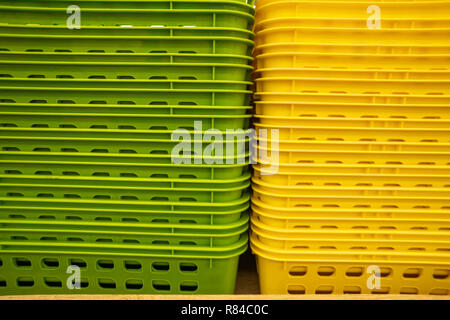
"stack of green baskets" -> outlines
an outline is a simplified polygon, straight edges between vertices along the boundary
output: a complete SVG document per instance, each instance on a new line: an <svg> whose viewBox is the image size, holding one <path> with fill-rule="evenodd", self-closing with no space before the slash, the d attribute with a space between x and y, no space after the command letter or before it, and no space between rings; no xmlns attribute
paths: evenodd
<svg viewBox="0 0 450 320"><path fill-rule="evenodd" d="M0 0L0 7L0 137L0 294L119 293L233 293L239 255L247 249L247 236L249 187L248 155L242 146L246 145L245 134L249 119L249 80L252 44L253 5L245 1L231 0L79 0L75 2L63 0ZM219 150L220 140L215 135L201 136L212 127L219 130L239 129L243 135L233 142L237 149L222 155L212 150ZM171 153L180 141L173 139L173 133L180 128L194 140L185 144L193 148L178 158Z"/></svg>

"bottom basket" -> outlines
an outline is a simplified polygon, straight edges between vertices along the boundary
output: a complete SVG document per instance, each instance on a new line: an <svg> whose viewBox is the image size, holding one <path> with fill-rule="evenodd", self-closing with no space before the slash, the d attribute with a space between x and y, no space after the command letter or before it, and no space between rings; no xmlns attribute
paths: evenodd
<svg viewBox="0 0 450 320"><path fill-rule="evenodd" d="M261 294L411 294L450 295L450 263L435 261L390 260L389 255L376 257L368 255L364 257L356 255L349 256L337 254L335 258L331 260L320 256L314 257L272 250L260 242L256 237L252 236L251 242L252 246L252 251L256 254Z"/></svg>
<svg viewBox="0 0 450 320"><path fill-rule="evenodd" d="M207 252L195 252L187 251L183 253L170 254L151 251L129 252L105 249L97 250L88 250L79 252L65 248L56 249L46 246L29 247L11 243L3 243L0 247L0 295L55 294L207 294L234 294L235 283L239 257L247 248L247 237L245 233L237 244L230 246L230 250L212 255ZM68 287L79 270L80 289Z"/></svg>

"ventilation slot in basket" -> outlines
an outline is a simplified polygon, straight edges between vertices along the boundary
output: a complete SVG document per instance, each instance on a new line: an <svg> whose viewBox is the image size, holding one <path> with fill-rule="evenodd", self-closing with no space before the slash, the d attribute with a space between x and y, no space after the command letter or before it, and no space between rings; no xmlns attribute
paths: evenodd
<svg viewBox="0 0 450 320"><path fill-rule="evenodd" d="M143 282L141 280L133 279L129 279L131 280L127 280L125 284L126 288L126 289L133 290L139 290L143 288Z"/></svg>
<svg viewBox="0 0 450 320"><path fill-rule="evenodd" d="M294 295L301 294L305 294L306 292L306 290L304 286L300 285L288 285L287 289L288 293Z"/></svg>
<svg viewBox="0 0 450 320"><path fill-rule="evenodd" d="M152 265L152 271L157 272L165 271L169 271L170 267L170 266L168 262L153 262Z"/></svg>
<svg viewBox="0 0 450 320"><path fill-rule="evenodd" d="M180 291L193 292L197 290L198 288L198 283L193 281L185 281L180 284Z"/></svg>
<svg viewBox="0 0 450 320"><path fill-rule="evenodd" d="M153 288L158 291L170 291L171 287L169 282L164 280L153 280L152 283Z"/></svg>

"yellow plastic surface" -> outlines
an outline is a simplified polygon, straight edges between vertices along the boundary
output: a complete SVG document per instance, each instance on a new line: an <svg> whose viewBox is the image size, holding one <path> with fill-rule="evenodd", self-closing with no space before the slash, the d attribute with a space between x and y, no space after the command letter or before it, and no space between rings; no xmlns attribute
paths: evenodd
<svg viewBox="0 0 450 320"><path fill-rule="evenodd" d="M340 164L353 165L364 164L410 166L420 165L427 166L449 166L450 152L400 152L374 151L370 152L362 151L353 151L331 150L321 151L304 149L300 150L276 150L280 163L295 164ZM266 164L270 164L275 157L270 149L262 148L258 148L258 151L261 155L260 162Z"/></svg>
<svg viewBox="0 0 450 320"><path fill-rule="evenodd" d="M411 104L415 105L420 104L426 104L432 106L446 104L446 105L450 104L450 96L438 95L414 95L400 92L389 94L384 94L373 92L369 92L362 94L351 94L340 92L322 92L286 93L260 92L255 92L255 98L257 101L284 102L309 103L313 102L318 103L360 103L368 105L372 105L385 104L389 105L394 104L402 104L407 105Z"/></svg>
<svg viewBox="0 0 450 320"><path fill-rule="evenodd" d="M298 225L303 228L291 229L279 229L266 225L259 220L259 216L253 214L252 221L252 232L262 243L275 249L292 250L299 254L307 254L311 251L335 251L334 255L340 251L350 251L354 250L378 252L387 254L392 253L414 253L419 256L423 253L440 254L447 252L446 261L450 261L450 256L448 253L450 246L448 240L449 232L439 231L435 232L429 231L395 230L388 229L382 230L377 230L371 225L362 223L356 224L350 229L341 229L333 225L327 224L323 224L324 228L318 229L308 229L308 224ZM373 227L372 231L369 227Z"/></svg>
<svg viewBox="0 0 450 320"><path fill-rule="evenodd" d="M279 173L272 175L267 175L261 174L261 169L255 165L254 169L253 180L257 183L263 185L266 183L275 186L290 188L303 187L307 186L312 187L329 186L333 186L337 188L344 187L386 187L409 188L450 188L450 167L446 175L434 175L421 173L414 175L410 174L406 175L398 174L342 173L334 173L330 172L322 173L313 172L293 173Z"/></svg>
<svg viewBox="0 0 450 320"><path fill-rule="evenodd" d="M342 117L355 118L398 118L433 119L450 119L450 104L433 105L421 104L411 104L407 105L399 103L383 104L372 104L369 109L366 104L359 103L323 102L303 102L275 101L255 101L255 111L256 115L275 116L302 117L303 116L344 118Z"/></svg>
<svg viewBox="0 0 450 320"><path fill-rule="evenodd" d="M450 28L420 29L388 29L384 28L376 29L370 29L366 27L360 28L337 28L333 27L327 28L297 27L282 27L266 29L261 31L256 34L255 43L259 45L270 43L273 44L290 42L313 43L337 43L360 44L374 44L382 42L386 45L394 44L399 45L408 45L412 42L416 45L450 45Z"/></svg>
<svg viewBox="0 0 450 320"><path fill-rule="evenodd" d="M429 126L420 128L396 127L368 127L336 126L315 126L311 125L305 126L295 126L254 123L257 132L262 129L266 130L268 134L268 139L271 139L272 130L278 130L280 140L292 140L296 141L301 140L309 141L313 140L318 141L362 141L409 142L438 143L448 143L450 140L450 127L440 127L434 128Z"/></svg>
<svg viewBox="0 0 450 320"><path fill-rule="evenodd" d="M308 78L334 80L361 80L365 81L370 80L426 80L448 80L450 77L450 71L446 70L409 70L387 69L356 69L320 68L264 68L256 70L256 71L260 78L280 78L284 77L291 78Z"/></svg>
<svg viewBox="0 0 450 320"><path fill-rule="evenodd" d="M367 28L367 18L333 18L321 17L323 18L315 17L300 17L290 16L292 17L274 18L260 21L254 26L254 30L258 32L266 29L282 27L303 27L326 28L336 27L337 28ZM393 19L382 19L382 27L390 29L409 29L440 28L446 28L450 27L450 19L413 19L409 18Z"/></svg>
<svg viewBox="0 0 450 320"><path fill-rule="evenodd" d="M399 19L403 18L416 19L447 19L450 15L450 3L447 1L410 1L397 2L361 1L339 1L335 0L329 1L297 1L292 0L288 1L278 1L265 4L257 1L256 16L256 21L261 21L274 18L297 17L313 17L320 18L324 17L360 19L368 19L367 8L371 5L376 4L381 9L383 19Z"/></svg>
<svg viewBox="0 0 450 320"><path fill-rule="evenodd" d="M448 95L450 92L450 80L391 80L379 79L375 80L353 79L347 79L343 78L339 79L313 78L296 78L278 77L276 78L262 78L256 80L256 87L258 92L284 92L288 93L315 92L319 93L336 92L344 94L362 94L366 93L381 94L387 94L404 93L414 95Z"/></svg>
<svg viewBox="0 0 450 320"><path fill-rule="evenodd" d="M442 152L446 153L450 152L450 143L420 143L398 142L375 142L353 141L321 141L307 140L297 141L281 140L279 143L279 150L299 150L338 151L386 151L413 152ZM272 141L264 139L259 139L260 142L269 146Z"/></svg>
<svg viewBox="0 0 450 320"><path fill-rule="evenodd" d="M266 125L278 125L284 127L290 127L294 128L303 126L308 127L335 127L358 128L383 128L413 129L428 128L443 129L450 128L450 120L444 119L439 119L437 114L434 119L413 119L391 118L353 118L331 117L316 117L312 116L294 117L276 117L256 114L254 116L259 123Z"/></svg>
<svg viewBox="0 0 450 320"><path fill-rule="evenodd" d="M392 210L401 209L424 209L424 215L428 209L433 210L447 210L450 206L450 198L448 194L441 196L429 196L425 195L419 196L396 195L388 192L383 193L375 191L371 192L367 191L364 193L344 195L326 194L302 194L290 195L276 193L253 184L253 196L261 202L282 208L315 207L343 208L347 209L352 208L391 208Z"/></svg>
<svg viewBox="0 0 450 320"><path fill-rule="evenodd" d="M429 70L445 70L449 68L450 57L447 49L445 53L427 54L394 54L348 53L335 53L323 50L325 52L303 52L294 47L288 51L276 52L267 52L264 50L262 54L256 56L256 65L258 69L271 68L338 68L365 69L369 68L386 69L398 68L400 69ZM406 51L411 51L411 48L402 48ZM303 49L308 51L308 48Z"/></svg>
<svg viewBox="0 0 450 320"><path fill-rule="evenodd" d="M450 1L360 0L259 0L256 5L254 64L255 104L254 126L258 134L257 159L254 155L251 246L257 258L262 293L279 294L313 294L378 293L450 295ZM369 285L373 265L380 269L380 286L375 288ZM380 27L371 28L367 24L378 7L381 14ZM276 143L271 143L274 137L280 138Z"/></svg>
<svg viewBox="0 0 450 320"><path fill-rule="evenodd" d="M369 2L370 1L364 0L354 0L350 1L336 0L308 0L308 2L317 2L321 3L326 2L331 2L335 1L346 4L346 3L350 2L355 3L371 4L386 3L399 3L405 5L416 2L423 3L428 2L439 2L439 0L412 0L408 1L402 0L373 0ZM303 1L295 0L259 0L255 3L257 8L270 4L282 2L301 2Z"/></svg>
<svg viewBox="0 0 450 320"><path fill-rule="evenodd" d="M319 209L315 208L296 208L290 209L274 207L263 203L254 198L252 205L252 211L254 216L265 225L281 229L307 229L312 230L344 228L349 229L360 227L383 230L422 231L436 231L449 230L450 219L447 211L443 210L428 211L425 219L422 210L398 210L393 212L386 209L349 209L345 210L341 209L323 208Z"/></svg>
<svg viewBox="0 0 450 320"><path fill-rule="evenodd" d="M261 294L342 294L346 293L363 294L372 294L388 293L449 295L450 291L449 275L450 271L450 261L441 260L443 256L431 257L408 257L404 255L376 255L369 253L364 255L359 252L345 254L341 253L334 256L315 254L291 254L287 255L283 252L276 251L265 245L253 234L251 238L251 247L256 256L261 290ZM367 284L370 275L367 271L369 266L379 266L380 275L379 286L370 288Z"/></svg>
<svg viewBox="0 0 450 320"><path fill-rule="evenodd" d="M322 164L318 164L311 161L292 164L284 163L279 163L276 175L272 174L273 177L286 176L284 175L290 176L306 174L312 174L316 173L333 175L333 174L356 175L360 174L375 175L399 175L400 177L406 175L420 176L425 175L442 175L446 176L450 175L450 165L445 165L441 166L429 164L415 165L401 165L393 163L389 164L383 164L365 163L363 162L355 164L346 164L338 163L335 161L330 161ZM261 163L253 166L255 170L260 171L268 172L267 165Z"/></svg>
<svg viewBox="0 0 450 320"><path fill-rule="evenodd" d="M314 53L318 54L323 53L330 55L339 54L353 54L358 56L363 55L374 55L378 57L388 57L395 58L399 56L407 57L410 56L421 56L424 58L428 56L435 57L442 55L448 54L450 50L450 46L446 45L435 45L429 46L416 44L413 42L405 45L395 44L385 44L381 42L376 44L369 44L329 43L323 43L317 42L313 43L299 42L296 43L290 42L289 43L261 44L257 44L254 49L254 52L258 54L269 53L289 53L293 54L298 53Z"/></svg>
<svg viewBox="0 0 450 320"><path fill-rule="evenodd" d="M394 197L437 197L447 197L450 201L450 184L447 182L439 183L432 187L424 184L412 187L398 183L394 183L395 180L388 184L362 183L358 184L341 182L339 186L335 183L323 184L313 184L290 186L281 186L268 183L256 178L253 178L254 187L261 191L264 195L271 196L284 196L289 197L322 195L337 196L387 196L391 195Z"/></svg>

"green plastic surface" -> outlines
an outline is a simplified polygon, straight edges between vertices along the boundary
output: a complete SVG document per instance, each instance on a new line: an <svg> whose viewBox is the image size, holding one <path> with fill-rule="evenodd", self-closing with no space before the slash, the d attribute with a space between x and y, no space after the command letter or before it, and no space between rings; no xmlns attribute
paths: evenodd
<svg viewBox="0 0 450 320"><path fill-rule="evenodd" d="M115 208L109 205L107 209L97 205L92 208L86 207L79 207L77 202L65 203L61 206L52 204L42 207L40 202L36 204L30 203L24 203L19 201L9 202L2 202L0 209L0 219L18 220L29 219L48 221L72 221L103 222L127 224L144 223L165 223L218 225L231 223L236 221L241 217L243 212L249 208L248 199L244 198L239 205L238 202L231 203L229 208L220 208L217 210L213 210L206 208L194 208L179 210L175 212L162 208L154 206L143 209L128 209L124 207Z"/></svg>
<svg viewBox="0 0 450 320"><path fill-rule="evenodd" d="M176 81L176 88L171 88L175 81L154 81L148 80L144 81L132 80L86 80L20 79L12 79L0 78L0 89L3 97L0 101L8 103L14 102L19 103L77 103L81 104L92 103L103 103L112 104L131 103L138 104L165 103L169 105L192 104L204 105L243 106L249 103L251 91L235 89L235 90L229 88L246 88L247 82L216 83L215 88L208 86L212 82L190 81Z"/></svg>
<svg viewBox="0 0 450 320"><path fill-rule="evenodd" d="M144 26L148 27L153 26L184 26L207 27L227 27L251 30L254 19L253 15L242 11L211 8L213 3L202 3L209 7L206 9L185 9L181 8L173 9L147 9L143 8L121 9L80 8L82 17L81 26ZM2 16L2 23L7 24L25 23L43 25L59 25L66 26L67 19L70 15L67 12L67 7L61 8L29 7L7 6L0 6L0 12Z"/></svg>
<svg viewBox="0 0 450 320"><path fill-rule="evenodd" d="M234 290L238 261L238 256L246 250L248 238L244 233L239 241L220 252L214 253L207 251L155 250L140 250L106 249L99 247L95 247L91 244L83 247L43 246L39 243L23 246L16 242L0 242L0 295L11 294L80 293L152 293L156 294L169 293L190 294L195 293L202 294L232 294ZM81 281L81 289L68 289L66 283L67 275L67 267L76 265L80 267Z"/></svg>
<svg viewBox="0 0 450 320"><path fill-rule="evenodd" d="M94 176L150 178L180 178L184 177L202 179L230 179L239 177L248 170L248 160L232 157L218 158L209 157L207 158L193 157L184 159L190 163L174 165L173 160L170 155L140 155L123 153L123 154L92 153L38 152L16 152L12 151L4 152L0 151L0 167L4 174L47 175L71 175ZM214 164L204 163L208 159L218 161Z"/></svg>
<svg viewBox="0 0 450 320"><path fill-rule="evenodd" d="M250 181L245 181L239 185L230 187L216 187L205 185L195 188L166 188L146 186L133 186L133 183L128 182L118 186L111 186L106 183L95 185L83 183L77 184L72 180L73 185L67 182L65 184L57 183L51 180L47 181L38 181L31 179L12 179L5 182L3 178L0 187L0 197L33 197L66 198L70 197L80 199L100 199L123 200L165 200L169 201L202 202L226 202L238 199L242 194L250 185Z"/></svg>
<svg viewBox="0 0 450 320"><path fill-rule="evenodd" d="M253 44L253 2L222 0L81 0L74 2L67 0L0 0L0 186L0 294L113 293L178 293L233 294L239 255L246 251L250 191L248 151L236 149L236 145L247 146L249 137L239 136L231 153L201 157L214 138L198 139L209 129L245 129L249 126L251 55ZM174 129L187 129L194 140L183 164L177 163L171 155L172 148L181 141L171 140ZM81 9L81 29L71 29L66 26L69 5L78 5ZM66 284L69 266L80 266L82 288L70 290ZM198 130L195 121L202 121L202 128Z"/></svg>
<svg viewBox="0 0 450 320"><path fill-rule="evenodd" d="M52 25L42 25L12 24L0 24L0 34L21 35L64 36L72 37L70 36L84 37L88 38L93 36L120 37L128 36L133 37L211 37L227 37L247 39L253 39L254 33L248 30L235 28L211 27L190 27L186 26L178 27L165 27L161 26L143 27L97 26L86 26L79 29L70 29L65 25L58 26Z"/></svg>
<svg viewBox="0 0 450 320"><path fill-rule="evenodd" d="M242 233L247 229L249 217L247 212L243 212L238 220L225 224L211 225L207 224L187 223L176 223L154 222L148 223L100 221L60 220L31 219L27 218L23 219L0 219L2 230L9 230L13 229L17 230L30 231L38 229L50 232L55 229L58 230L65 230L82 235L83 231L81 228L85 229L87 233L98 234L106 233L111 233L119 235L135 234L144 236L147 235L181 237L189 236L208 237L222 237ZM13 240L15 241L20 240L28 241L31 239L2 239L6 241ZM36 241L54 241L49 239L39 239ZM132 242L123 242L123 244L137 244ZM167 245L162 243L152 243L155 245ZM74 241L65 239L58 242ZM105 245L110 245L105 240ZM175 244L178 245L189 245L187 244Z"/></svg>
<svg viewBox="0 0 450 320"><path fill-rule="evenodd" d="M57 135L44 137L38 137L31 134L27 136L10 136L2 135L3 131L0 131L0 142L3 151L30 151L84 153L109 153L118 154L122 153L139 154L161 154L182 156L181 151L177 152L176 146L183 141L171 140L161 141L142 138L136 138L137 134L133 132L128 133L134 137L127 137L127 132L117 133L115 138L113 134L106 138L99 134L95 136L85 137L61 137ZM223 154L233 155L237 157L245 157L246 153L244 141L241 145L241 148L237 148L236 143L223 141L213 142L209 141L190 142L192 143L185 142L190 146L190 153L201 157L201 153L211 150L210 154L213 156L220 156Z"/></svg>
<svg viewBox="0 0 450 320"><path fill-rule="evenodd" d="M125 63L129 63L131 68L134 63L144 67L145 63L149 63L156 68L160 63L164 66L175 64L212 64L219 64L239 65L239 67L247 66L249 61L253 61L252 57L247 56L224 54L199 54L192 52L196 50L190 50L190 53L169 53L163 52L141 53L133 53L126 49L122 49L117 52L108 53L104 52L39 52L29 51L25 52L0 50L0 60L9 62L24 61L41 63L52 62L59 62L64 64L77 63L94 63L102 66L112 64L119 67ZM232 80L247 80L236 78Z"/></svg>
<svg viewBox="0 0 450 320"><path fill-rule="evenodd" d="M0 35L0 50L5 51L36 51L51 52L56 50L72 52L100 52L111 53L123 50L127 50L131 53L183 53L216 54L250 55L253 45L253 41L246 39L229 37L175 36L171 37L165 36L98 36L54 35L39 35L27 34L21 35L4 33Z"/></svg>
<svg viewBox="0 0 450 320"><path fill-rule="evenodd" d="M201 118L207 116L212 119L238 116L239 117L249 112L252 108L251 106L210 106L188 105L176 105L172 106L164 104L139 105L131 104L108 104L51 104L29 103L0 103L0 112L4 112L13 113L17 112L36 113L46 112L67 114L68 118L72 114L82 113L87 115L92 114L113 114L121 117L134 116L141 118L156 117L187 118L191 117L195 120L197 116ZM164 127L164 122L159 125ZM135 117L134 121L138 120Z"/></svg>
<svg viewBox="0 0 450 320"><path fill-rule="evenodd" d="M254 1L248 2L244 0L231 0L226 1L222 0L166 0L77 0L75 3L81 7L79 8L128 9L140 8L145 9L219 9L236 10L251 13L254 11L251 5ZM52 8L66 8L71 5L73 5L75 1L67 0L58 0L54 1L50 0L0 0L0 6L30 7L29 6Z"/></svg>
<svg viewBox="0 0 450 320"><path fill-rule="evenodd" d="M24 245L28 242L40 242L45 243L54 242L69 243L101 243L106 247L113 244L133 245L140 244L145 245L164 246L169 245L174 248L187 247L194 249L202 247L211 248L230 245L238 241L240 237L248 228L248 215L243 215L238 222L226 225L203 227L196 225L186 228L181 225L163 225L155 223L134 227L129 224L112 226L105 223L101 224L97 223L55 222L32 221L34 220L22 221L0 220L1 225L0 232L0 241L17 241Z"/></svg>
<svg viewBox="0 0 450 320"><path fill-rule="evenodd" d="M2 73L1 77L24 78L67 78L90 79L151 79L192 80L230 80L241 79L248 80L252 67L244 65L196 63L139 63L117 62L112 63L98 62L67 62L55 61L51 62L37 61L14 61L0 60L0 69Z"/></svg>
<svg viewBox="0 0 450 320"><path fill-rule="evenodd" d="M171 92L171 90L189 91L195 92L199 90L223 91L244 90L253 82L245 81L231 81L223 80L219 81L197 80L176 80L154 79L137 80L133 79L54 79L32 78L0 78L0 86L6 88L15 88L19 87L30 88L39 88L39 90L51 89L66 90L76 89L103 90L125 91L130 90L149 90L150 93L158 90Z"/></svg>
<svg viewBox="0 0 450 320"><path fill-rule="evenodd" d="M248 128L251 115L227 115L223 116L195 115L144 115L101 113L73 113L51 112L0 112L0 136L12 135L16 137L30 135L46 137L52 136L61 138L68 137L128 138L150 138L152 129L174 130L179 129L194 130L196 122L201 122L202 130L217 129L226 139L226 130L243 129Z"/></svg>

